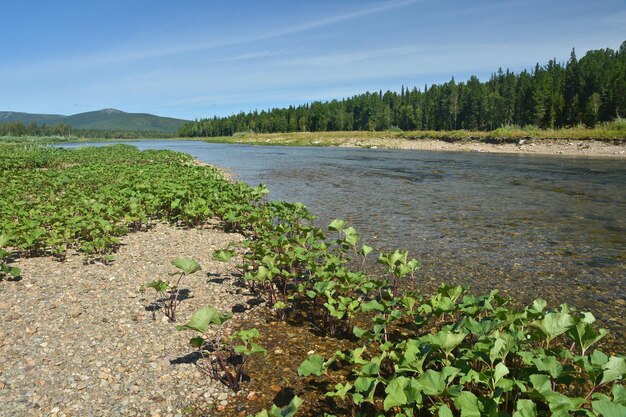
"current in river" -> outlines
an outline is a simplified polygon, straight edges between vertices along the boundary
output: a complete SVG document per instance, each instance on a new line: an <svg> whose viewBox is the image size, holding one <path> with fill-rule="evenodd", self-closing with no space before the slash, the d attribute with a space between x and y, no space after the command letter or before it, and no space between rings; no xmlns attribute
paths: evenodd
<svg viewBox="0 0 626 417"><path fill-rule="evenodd" d="M566 157L324 147L288 147L215 144L198 141L149 140L126 142L141 149L168 149L188 153L205 162L221 167L249 185L267 184L272 199L303 203L316 215L319 226L325 226L335 218L345 219L360 232L363 242L377 249L407 249L422 265L417 277L419 286L428 292L442 283L469 285L473 293L485 293L494 288L524 304L540 296L554 306L565 303L590 311L621 338L626 314L626 164L622 159Z"/></svg>

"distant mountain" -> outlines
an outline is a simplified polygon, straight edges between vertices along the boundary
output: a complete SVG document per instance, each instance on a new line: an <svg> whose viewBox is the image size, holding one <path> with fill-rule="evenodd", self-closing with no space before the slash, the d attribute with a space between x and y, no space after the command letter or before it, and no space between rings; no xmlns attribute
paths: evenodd
<svg viewBox="0 0 626 417"><path fill-rule="evenodd" d="M35 114L12 112L0 112L0 123L5 122L20 122L27 124L34 122L40 125L51 125L57 123L63 123L76 128L85 129L113 130L126 131L148 131L173 133L183 124L189 122L186 120L164 117L143 113L128 113L114 109L103 109L103 110L81 113L69 116L45 114Z"/></svg>
<svg viewBox="0 0 626 417"><path fill-rule="evenodd" d="M9 122L21 122L27 124L34 122L38 124L51 124L55 123L59 119L67 116L52 114L33 114L17 112L0 112L0 123Z"/></svg>

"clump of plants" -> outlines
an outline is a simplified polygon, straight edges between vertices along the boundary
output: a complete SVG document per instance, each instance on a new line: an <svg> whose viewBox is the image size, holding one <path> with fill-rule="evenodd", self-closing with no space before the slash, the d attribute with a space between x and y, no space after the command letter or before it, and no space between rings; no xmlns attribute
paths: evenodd
<svg viewBox="0 0 626 417"><path fill-rule="evenodd" d="M86 262L101 261L109 264L120 243L120 237L132 231L148 229L161 220L183 226L195 226L217 216L226 220L232 217L236 227L237 220L246 216L247 208L260 198L262 191L244 184L228 182L215 168L194 165L191 156L171 151L142 151L127 145L66 149L17 146L0 147L0 171L3 201L11 202L0 207L0 235L10 236L10 244L20 256L34 256L51 255L63 260L68 250L77 250L83 254Z"/></svg>
<svg viewBox="0 0 626 417"><path fill-rule="evenodd" d="M591 347L608 333L602 329L596 330L593 325L595 318L589 313L577 313L566 304L557 310L545 310L546 302L539 299L524 310L516 310L494 292L481 298L468 295L466 288L443 286L432 297L415 299L412 303L400 302L391 307L381 304L371 329L354 329L361 341L360 346L350 351L339 352L327 359L315 354L303 362L297 372L304 377L314 375L326 379L332 388L324 394L348 406L356 416L412 416L416 415L461 416L626 416L626 390L622 382L626 374L626 364L623 356L610 355ZM393 323L377 320L385 312L396 319ZM371 307L363 303L362 312L370 311ZM388 327L388 333L378 329L380 325Z"/></svg>
<svg viewBox="0 0 626 417"><path fill-rule="evenodd" d="M232 317L232 313L221 313L212 306L205 306L195 312L189 322L183 325L175 326L178 331L191 330L201 334L190 339L191 346L195 347L203 358L207 359L207 366L199 362L198 366L201 371L213 379L222 382L235 392L239 391L246 376L246 366L250 357L257 353L263 353L267 351L255 342L259 337L259 331L255 328L240 330L228 336L223 335L223 323ZM212 326L212 332L208 332Z"/></svg>
<svg viewBox="0 0 626 417"><path fill-rule="evenodd" d="M9 277L11 279L16 279L20 276L21 272L19 268L11 266L8 263L11 252L4 249L8 244L10 240L8 236L4 234L0 234L0 280L5 277Z"/></svg>
<svg viewBox="0 0 626 417"><path fill-rule="evenodd" d="M172 265L179 270L169 274L178 277L175 283L159 279L151 281L146 284L146 288L153 288L157 294L157 299L150 307L153 313L153 318L155 318L156 310L160 309L171 322L175 322L176 318L176 311L178 306L181 302L180 292L181 290L180 286L181 280L185 277L193 274L201 270L201 266L194 260L190 258L183 258L179 257L172 261Z"/></svg>
<svg viewBox="0 0 626 417"><path fill-rule="evenodd" d="M522 311L511 307L510 301L499 297L497 291L481 297L470 295L465 287L442 285L436 294L426 297L419 292L415 276L420 264L401 250L380 253L377 260L387 271L387 276L373 277L366 275L366 259L373 249L359 243L359 234L340 219L329 224L329 236L307 222L308 214L302 206L270 203L250 209L249 217L255 221L241 231L249 237L243 244L242 275L252 290L264 296L278 319L297 311L331 336L350 334L358 340L356 349L339 352L328 358L312 354L298 369L302 377L316 376L318 380L312 386L355 416L513 416L626 416L626 392L623 384L626 368L623 356L606 354L593 346L608 333L595 327L593 314L577 312L566 304L557 310L547 310L545 301L539 299ZM216 251L215 259L228 260L236 253L231 250Z"/></svg>

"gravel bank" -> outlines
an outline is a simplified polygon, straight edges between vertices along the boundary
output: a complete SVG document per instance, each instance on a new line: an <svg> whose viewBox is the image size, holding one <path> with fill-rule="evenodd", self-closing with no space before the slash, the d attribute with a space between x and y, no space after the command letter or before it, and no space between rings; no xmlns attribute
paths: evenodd
<svg viewBox="0 0 626 417"><path fill-rule="evenodd" d="M588 140L559 140L547 139L523 140L517 143L511 143L495 144L476 141L470 141L449 142L431 139L418 139L414 140L390 138L345 139L339 146L354 147L405 149L437 151L474 152L520 154L553 155L601 157L626 158L626 144L614 144L602 141Z"/></svg>
<svg viewBox="0 0 626 417"><path fill-rule="evenodd" d="M234 284L234 261L221 263L211 260L212 251L242 237L209 228L183 230L161 224L146 232L134 233L125 237L112 265L92 264L84 266L81 255L71 255L64 263L48 258L21 259L15 263L22 269L23 280L16 282L0 281L0 416L179 416L185 406L198 402L224 405L232 395L227 388L201 374L189 360L194 349L188 346L189 332L178 332L158 311L155 322L146 307L155 299L152 288L143 295L137 289L151 279L168 279L168 273L175 270L169 262L179 256L194 257L204 270L183 280L181 287L189 289L189 297L178 306L177 323L184 323L197 308L210 304L223 311L231 311L235 305L245 306L245 311L235 314L231 326L254 315L247 302L254 297Z"/></svg>

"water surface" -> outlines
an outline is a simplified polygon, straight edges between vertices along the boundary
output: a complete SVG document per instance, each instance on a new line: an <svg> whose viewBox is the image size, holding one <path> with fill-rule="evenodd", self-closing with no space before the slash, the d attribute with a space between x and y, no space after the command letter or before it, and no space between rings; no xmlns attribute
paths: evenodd
<svg viewBox="0 0 626 417"><path fill-rule="evenodd" d="M204 143L195 141L138 141L129 143L141 149L169 149L188 153L201 160L227 169L239 180L254 185L264 183L270 188L270 198L304 203L319 217L320 226L335 218L345 218L360 232L366 242L377 248L405 248L423 263L418 279L424 288L433 289L443 281L470 285L477 293L496 288L524 303L541 296L554 305L566 302L591 311L621 335L626 313L626 166L623 160L593 158L365 149L309 147L266 147Z"/></svg>

